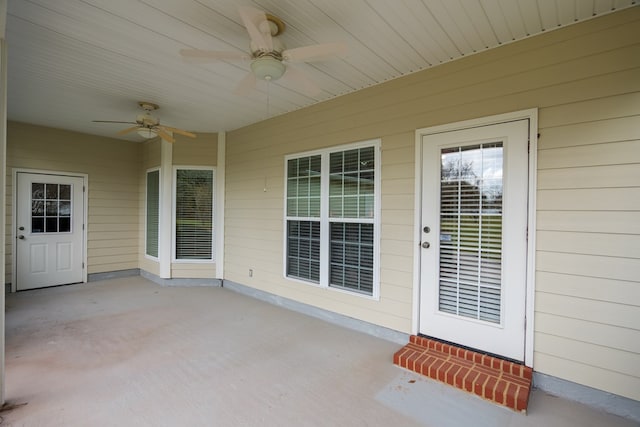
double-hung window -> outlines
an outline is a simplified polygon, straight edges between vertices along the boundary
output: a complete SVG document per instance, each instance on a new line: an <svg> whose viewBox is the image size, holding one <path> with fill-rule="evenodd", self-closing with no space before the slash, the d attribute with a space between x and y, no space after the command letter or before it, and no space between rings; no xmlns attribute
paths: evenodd
<svg viewBox="0 0 640 427"><path fill-rule="evenodd" d="M146 255L154 258L158 258L159 226L160 198L160 171L156 169L147 172L146 183L146 218L145 251Z"/></svg>
<svg viewBox="0 0 640 427"><path fill-rule="evenodd" d="M359 294L377 297L378 293L377 255L378 249L379 163L379 141L368 141L363 143L286 157L286 180L285 273L287 277Z"/></svg>
<svg viewBox="0 0 640 427"><path fill-rule="evenodd" d="M213 246L213 205L214 183L214 168L175 168L175 245L174 252L176 261L214 261Z"/></svg>

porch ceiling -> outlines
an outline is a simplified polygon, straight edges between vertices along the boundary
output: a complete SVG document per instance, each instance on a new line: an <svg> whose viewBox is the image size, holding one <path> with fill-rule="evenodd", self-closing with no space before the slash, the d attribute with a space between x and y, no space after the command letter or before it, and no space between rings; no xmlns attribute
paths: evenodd
<svg viewBox="0 0 640 427"><path fill-rule="evenodd" d="M139 111L135 101L146 100L161 105L157 115L165 124L200 132L231 130L437 65L521 39L635 5L635 0L407 0L402 2L383 0L188 0L184 1L158 0L13 0L8 3L6 34L8 46L8 119L105 136L115 136L119 125L92 123L92 119L132 121ZM233 88L249 70L249 62L220 61L212 64L187 64L180 58L179 49L187 48L243 52L248 49L248 37L237 10L239 4L260 8L282 19L288 27L280 37L287 47L339 41L347 42L349 51L346 57L297 66L322 89L318 95L310 96L279 80L268 88L264 82L248 96L233 95ZM141 140L135 133L127 139Z"/></svg>

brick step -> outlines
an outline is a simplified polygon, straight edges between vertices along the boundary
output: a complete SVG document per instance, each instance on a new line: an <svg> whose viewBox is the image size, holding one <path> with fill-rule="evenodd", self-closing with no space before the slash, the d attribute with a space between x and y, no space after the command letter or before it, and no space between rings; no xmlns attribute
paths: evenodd
<svg viewBox="0 0 640 427"><path fill-rule="evenodd" d="M519 412L526 412L531 385L532 375L532 369L526 366L462 348L424 337L411 336L409 343L394 354L393 360L396 365L439 381L443 382Z"/></svg>

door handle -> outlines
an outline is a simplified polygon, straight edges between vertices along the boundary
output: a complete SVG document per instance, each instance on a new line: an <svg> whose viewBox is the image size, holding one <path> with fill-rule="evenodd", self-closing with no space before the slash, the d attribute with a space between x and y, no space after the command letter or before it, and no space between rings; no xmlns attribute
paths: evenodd
<svg viewBox="0 0 640 427"><path fill-rule="evenodd" d="M20 235L19 234L18 239L23 240L25 239L24 235Z"/></svg>
<svg viewBox="0 0 640 427"><path fill-rule="evenodd" d="M424 242L421 244L422 248L427 249L430 247L430 243L428 242Z"/></svg>

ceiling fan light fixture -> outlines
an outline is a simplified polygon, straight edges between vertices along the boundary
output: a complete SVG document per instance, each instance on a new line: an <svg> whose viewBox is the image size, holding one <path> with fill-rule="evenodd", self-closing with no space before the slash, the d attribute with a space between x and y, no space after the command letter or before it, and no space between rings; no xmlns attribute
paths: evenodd
<svg viewBox="0 0 640 427"><path fill-rule="evenodd" d="M136 130L137 134L146 139L148 139L155 138L157 135L157 131L156 133L155 129L145 127L141 127Z"/></svg>
<svg viewBox="0 0 640 427"><path fill-rule="evenodd" d="M265 56L257 58L251 63L251 68L256 78L263 80L272 81L281 78L287 68L282 62L266 54Z"/></svg>

